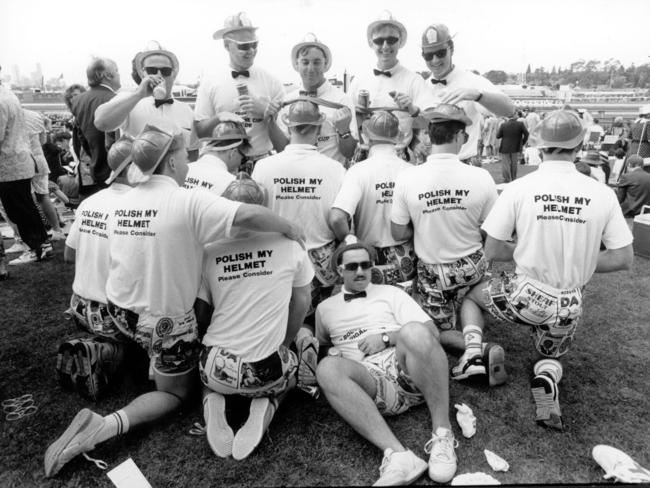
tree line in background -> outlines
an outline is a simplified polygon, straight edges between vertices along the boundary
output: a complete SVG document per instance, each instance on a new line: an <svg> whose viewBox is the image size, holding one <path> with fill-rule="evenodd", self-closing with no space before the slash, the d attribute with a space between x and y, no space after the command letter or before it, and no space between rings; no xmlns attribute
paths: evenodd
<svg viewBox="0 0 650 488"><path fill-rule="evenodd" d="M558 90L561 85L571 85L576 88L587 89L650 89L650 62L636 67L633 62L627 69L619 60L611 58L605 61L595 60L586 61L581 59L572 63L566 68L553 66L549 72L545 67L532 68L529 63L523 81L521 74L513 74L498 70L490 70L483 75L495 84L522 84L547 87Z"/></svg>

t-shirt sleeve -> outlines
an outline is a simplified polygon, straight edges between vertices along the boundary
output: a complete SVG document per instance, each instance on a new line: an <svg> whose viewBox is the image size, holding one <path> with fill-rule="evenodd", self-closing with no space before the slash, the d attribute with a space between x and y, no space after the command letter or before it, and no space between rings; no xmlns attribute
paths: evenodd
<svg viewBox="0 0 650 488"><path fill-rule="evenodd" d="M310 284L314 277L314 272L312 264L307 252L301 248L299 244L293 242L294 251L297 255L297 265L292 284L294 288L306 286Z"/></svg>
<svg viewBox="0 0 650 488"><path fill-rule="evenodd" d="M351 216L353 216L362 197L363 192L362 183L359 177L359 171L356 171L354 165L343 178L341 186L337 195L332 205L332 208L337 208L342 210Z"/></svg>
<svg viewBox="0 0 650 488"><path fill-rule="evenodd" d="M485 178L485 182L484 186L486 194L486 202L482 209L481 214L479 218L479 222L484 222L495 203L498 197L498 193L496 187L496 185L492 177L487 173Z"/></svg>
<svg viewBox="0 0 650 488"><path fill-rule="evenodd" d="M216 115L214 107L212 103L210 94L212 85L206 76L204 76L200 83L197 93L194 110L194 119L198 121L208 119Z"/></svg>
<svg viewBox="0 0 650 488"><path fill-rule="evenodd" d="M401 289L394 287L393 294L393 310L395 318L398 324L402 326L410 322L418 322L423 323L432 319L429 316L417 303L417 302Z"/></svg>
<svg viewBox="0 0 650 488"><path fill-rule="evenodd" d="M214 242L221 239L230 237L233 221L236 213L241 203L229 200L222 197L216 196L209 192L197 191L187 191L187 195L190 205L190 219L189 224L194 232L199 242L204 245Z"/></svg>
<svg viewBox="0 0 650 488"><path fill-rule="evenodd" d="M513 192L510 188L506 188L496 201L481 227L486 233L495 239L504 241L511 240L514 231L516 219Z"/></svg>
<svg viewBox="0 0 650 488"><path fill-rule="evenodd" d="M201 278L201 284L198 292L197 297L212 306L212 301L209 282L205 272L210 272L210 269L206 267L207 260L204 260L204 268L203 266L204 271Z"/></svg>
<svg viewBox="0 0 650 488"><path fill-rule="evenodd" d="M631 244L633 240L633 236L627 224L623 215L622 210L615 196L612 191L612 195L607 197L610 208L609 217L604 229L603 234L602 241L607 249L619 249L627 246Z"/></svg>
<svg viewBox="0 0 650 488"><path fill-rule="evenodd" d="M410 220L410 215L408 209L406 190L406 184L404 176L404 172L396 177L391 214L391 221L399 225L407 225Z"/></svg>
<svg viewBox="0 0 650 488"><path fill-rule="evenodd" d="M80 234L79 230L82 217L83 206L80 206L76 211L76 217L73 222L69 230L69 232L65 242L66 246L76 250L78 247L78 245Z"/></svg>

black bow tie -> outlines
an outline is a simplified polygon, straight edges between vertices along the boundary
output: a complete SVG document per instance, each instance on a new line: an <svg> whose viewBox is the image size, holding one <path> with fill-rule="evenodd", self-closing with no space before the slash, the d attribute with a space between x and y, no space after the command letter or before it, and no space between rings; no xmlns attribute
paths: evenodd
<svg viewBox="0 0 650 488"><path fill-rule="evenodd" d="M247 77L247 78L250 77L250 73L248 70L245 70L241 71L231 71L232 78L236 78L240 76Z"/></svg>
<svg viewBox="0 0 650 488"><path fill-rule="evenodd" d="M348 302L354 299L359 298L365 297L367 296L366 291L359 291L361 292L351 293L344 293L344 302Z"/></svg>
<svg viewBox="0 0 650 488"><path fill-rule="evenodd" d="M317 92L315 91L310 91L300 90L299 93L300 96L306 96L315 97L317 96Z"/></svg>
<svg viewBox="0 0 650 488"><path fill-rule="evenodd" d="M381 76L379 75L385 76L390 78L392 75L390 71L383 71L375 69L373 69L373 72L375 76Z"/></svg>
<svg viewBox="0 0 650 488"><path fill-rule="evenodd" d="M436 78L431 78L431 83L435 85L436 84L438 84L447 85L447 81L443 79L442 80L434 79Z"/></svg>
<svg viewBox="0 0 650 488"><path fill-rule="evenodd" d="M172 104L174 103L174 99L170 98L168 99L161 100L155 99L154 102L156 108L157 108L165 104Z"/></svg>

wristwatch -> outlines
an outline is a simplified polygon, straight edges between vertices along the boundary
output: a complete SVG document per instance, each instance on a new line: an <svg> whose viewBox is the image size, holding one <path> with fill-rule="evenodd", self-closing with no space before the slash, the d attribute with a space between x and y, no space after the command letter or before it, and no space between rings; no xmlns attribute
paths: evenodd
<svg viewBox="0 0 650 488"><path fill-rule="evenodd" d="M388 334L387 333L383 333L381 337L381 338L384 343L386 348L390 347L390 338Z"/></svg>
<svg viewBox="0 0 650 488"><path fill-rule="evenodd" d="M342 139L346 139L351 137L351 133L349 130L342 133L336 131L338 136Z"/></svg>

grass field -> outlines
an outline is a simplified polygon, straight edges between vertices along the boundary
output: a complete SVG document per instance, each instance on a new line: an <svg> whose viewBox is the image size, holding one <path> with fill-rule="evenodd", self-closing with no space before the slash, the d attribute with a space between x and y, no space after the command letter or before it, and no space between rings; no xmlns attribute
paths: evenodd
<svg viewBox="0 0 650 488"><path fill-rule="evenodd" d="M590 458L591 447L602 442L622 449L647 468L650 464L650 419L648 415L650 340L647 330L650 307L650 261L637 257L632 271L594 276L585 293L585 317L577 332L574 348L563 360L565 375L560 386L566 432L547 431L533 423L534 408L528 385L533 361L533 345L526 330L489 320L487 337L504 345L510 382L494 390L478 385L451 384L451 402L471 405L478 420L478 433L471 439L463 438L456 423L452 421L458 442L459 465L457 474L481 471L492 474L504 484L581 483L602 483L602 469ZM39 410L34 415L11 423L3 418L0 439L0 487L106 487L113 486L104 473L80 456L68 464L53 481L43 478L42 457L47 446L63 431L79 408L89 407L103 415L115 410L149 387L144 363L135 361L123 384L96 405L60 388L54 380L54 362L58 343L77 334L73 324L64 320L61 312L67 308L74 268L62 262L62 243L56 243L54 259L13 269L11 279L0 284L0 398L4 399L32 393ZM282 406L258 449L244 462L215 458L204 438L188 435L189 428L203 417L197 402L158 426L137 431L99 446L92 454L113 468L131 456L154 487L217 486L335 486L372 484L377 479L382 453L356 435L321 399L315 401L300 392L292 392ZM430 420L425 406L388 420L401 442L424 457L423 445L430 437ZM508 473L491 473L482 449L494 450L511 464ZM246 405L234 403L228 414L243 420ZM416 484L433 484L425 475ZM450 356L450 367L457 360Z"/></svg>

